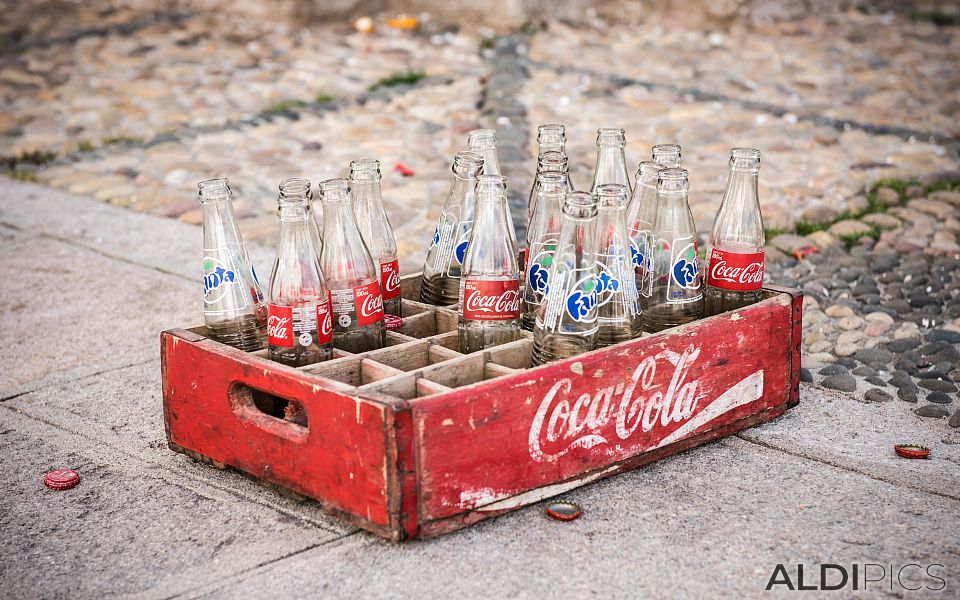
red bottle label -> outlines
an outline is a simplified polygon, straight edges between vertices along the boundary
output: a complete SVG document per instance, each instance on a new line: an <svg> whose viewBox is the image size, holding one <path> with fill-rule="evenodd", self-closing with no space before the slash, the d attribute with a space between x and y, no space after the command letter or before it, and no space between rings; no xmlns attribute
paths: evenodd
<svg viewBox="0 0 960 600"><path fill-rule="evenodd" d="M763 284L764 262L764 252L752 253L742 253L726 252L713 247L709 261L707 284L717 288L736 291L747 291L759 289Z"/></svg>
<svg viewBox="0 0 960 600"><path fill-rule="evenodd" d="M384 300L389 300L395 298L400 295L400 277L398 259L390 262L380 264L380 272L382 295Z"/></svg>
<svg viewBox="0 0 960 600"><path fill-rule="evenodd" d="M332 341L333 322L331 304L328 293L328 300L321 303L316 306L316 312L318 332L318 345L322 345Z"/></svg>
<svg viewBox="0 0 960 600"><path fill-rule="evenodd" d="M369 325L383 320L384 316L383 305L383 298L380 291L380 285L376 280L368 284L354 289L354 297L358 326L364 326Z"/></svg>
<svg viewBox="0 0 960 600"><path fill-rule="evenodd" d="M463 318L469 320L499 321L519 319L520 305L519 283L517 279L505 280L482 280L466 279L464 283L463 302Z"/></svg>
<svg viewBox="0 0 960 600"><path fill-rule="evenodd" d="M273 346L286 347L294 347L293 330L293 312L292 307L268 304L268 322L267 327L268 339L268 343Z"/></svg>

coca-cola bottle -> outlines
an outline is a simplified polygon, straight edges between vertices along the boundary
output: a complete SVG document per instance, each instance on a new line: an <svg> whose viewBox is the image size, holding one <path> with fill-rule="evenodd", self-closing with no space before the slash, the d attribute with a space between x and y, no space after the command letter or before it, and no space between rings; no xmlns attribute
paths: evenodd
<svg viewBox="0 0 960 600"><path fill-rule="evenodd" d="M619 184L603 184L598 187L595 195L598 207L596 230L596 242L598 267L597 284L598 333L596 343L597 347L607 346L631 339L639 334L640 328L637 292L629 242L625 224L625 213L627 202L627 188Z"/></svg>
<svg viewBox="0 0 960 600"><path fill-rule="evenodd" d="M652 155L653 161L661 165L665 168L680 168L681 164L681 149L680 145L674 144L660 144L652 147Z"/></svg>
<svg viewBox="0 0 960 600"><path fill-rule="evenodd" d="M625 153L625 134L623 129L617 128L602 128L597 130L597 159L595 173L591 189L594 194L599 185L610 183L623 185L627 188L628 194L633 192L626 166Z"/></svg>
<svg viewBox="0 0 960 600"><path fill-rule="evenodd" d="M501 175L496 145L495 130L489 129L477 129L468 133L468 150L480 154L483 160L482 174L489 175ZM507 221L507 228L506 232L514 249L514 256L518 255L519 247L506 191L504 190L501 200L503 212Z"/></svg>
<svg viewBox="0 0 960 600"><path fill-rule="evenodd" d="M657 188L659 173L665 167L653 161L644 161L639 164L633 196L628 206L626 221L631 242L631 254L639 300L639 308L642 314L649 305L652 292L651 286L653 230L657 206Z"/></svg>
<svg viewBox="0 0 960 600"><path fill-rule="evenodd" d="M432 242L427 252L422 272L421 302L437 305L452 305L458 302L461 272L474 217L476 179L483 165L481 155L467 151L460 151L455 156L452 168L454 177L435 230Z"/></svg>
<svg viewBox="0 0 960 600"><path fill-rule="evenodd" d="M308 221L312 218L308 207L310 184L303 178L292 178L281 183L278 207L280 222L280 237L269 285L268 324L268 355L270 359L294 367L299 367L329 359L332 354L332 317L329 297L320 265L316 243Z"/></svg>
<svg viewBox="0 0 960 600"><path fill-rule="evenodd" d="M528 202L528 226L534 212L539 189L539 175L546 173L559 173L563 175L566 181L566 186L568 191L574 191L569 174L568 158L566 154L560 151L551 151L542 152L538 158L538 165L536 174Z"/></svg>
<svg viewBox="0 0 960 600"><path fill-rule="evenodd" d="M698 262L696 228L687 200L688 186L687 170L678 168L662 169L659 176L656 218L654 223L653 268L652 292L649 308L642 313L644 329L653 332L659 331L699 319L703 312L703 297Z"/></svg>
<svg viewBox="0 0 960 600"><path fill-rule="evenodd" d="M379 267L379 273L384 312L401 318L400 276L396 241L382 202L380 184L381 175L379 160L361 159L350 162L350 186L356 220L364 242L374 261Z"/></svg>
<svg viewBox="0 0 960 600"><path fill-rule="evenodd" d="M729 164L730 169L723 199L711 232L709 242L710 248L705 295L705 315L710 316L758 302L761 298L764 268L764 246L765 242L763 222L759 204L757 187L760 164L760 150L747 148L732 148Z"/></svg>
<svg viewBox="0 0 960 600"><path fill-rule="evenodd" d="M523 329L533 331L537 312L548 285L549 270L552 263L562 223L562 206L567 190L565 177L562 173L548 172L538 174L538 197L534 204L535 209L527 233L527 242L524 279L525 283L521 308Z"/></svg>
<svg viewBox="0 0 960 600"><path fill-rule="evenodd" d="M382 298L379 281L379 270L372 259L357 227L351 200L348 180L339 178L324 181L319 186L324 209L323 249L321 257L321 266L330 294L333 319L333 346L349 352L357 353L384 347L386 333Z"/></svg>
<svg viewBox="0 0 960 600"><path fill-rule="evenodd" d="M221 178L202 181L198 184L203 221L204 250L203 265L204 317L209 337L245 351L256 351L264 346L267 320L267 308L255 272L252 267L236 223L228 179Z"/></svg>
<svg viewBox="0 0 960 600"><path fill-rule="evenodd" d="M520 333L520 307L519 274L513 249L506 234L506 219L500 199L505 189L505 177L482 174L478 179L475 219L465 257L460 286L461 305L458 324L460 352L469 353L517 340Z"/></svg>
<svg viewBox="0 0 960 600"><path fill-rule="evenodd" d="M549 287L537 313L534 331L533 365L537 365L577 355L592 350L595 346L598 329L597 318L597 265L595 249L595 223L597 212L596 202L591 194L586 192L566 193L563 209L563 221L557 247L549 272Z"/></svg>

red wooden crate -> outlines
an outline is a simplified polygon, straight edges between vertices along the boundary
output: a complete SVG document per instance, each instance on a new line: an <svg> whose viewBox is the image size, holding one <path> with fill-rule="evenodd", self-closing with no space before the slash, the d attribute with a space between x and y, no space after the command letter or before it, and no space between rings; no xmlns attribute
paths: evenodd
<svg viewBox="0 0 960 600"><path fill-rule="evenodd" d="M403 279L405 327L388 335L388 348L356 355L337 351L333 360L297 369L266 360L265 351L249 354L206 338L203 328L167 330L161 334L164 413L169 447L222 468L231 467L318 501L328 511L363 528L394 540L432 537L775 418L798 402L802 295L796 290L767 286L760 304L537 368L531 366L532 337L470 355L457 353L456 311L411 301L419 296L419 276ZM306 414L306 426L282 417L286 414Z"/></svg>

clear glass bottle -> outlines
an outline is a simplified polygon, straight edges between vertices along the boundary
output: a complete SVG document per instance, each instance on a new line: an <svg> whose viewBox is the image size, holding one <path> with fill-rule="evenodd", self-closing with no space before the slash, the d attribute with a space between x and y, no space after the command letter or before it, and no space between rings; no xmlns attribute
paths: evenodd
<svg viewBox="0 0 960 600"><path fill-rule="evenodd" d="M292 367L299 367L329 359L332 355L332 320L329 296L319 262L318 249L309 223L311 218L309 207L310 182L302 178L292 178L281 183L278 204L278 213L280 220L280 234L276 256L268 288L268 358Z"/></svg>
<svg viewBox="0 0 960 600"><path fill-rule="evenodd" d="M631 242L631 254L639 300L639 309L641 313L649 306L652 292L651 283L652 258L653 230L657 206L657 188L659 173L665 167L653 161L642 161L639 166L636 178L637 184L627 210L627 227Z"/></svg>
<svg viewBox="0 0 960 600"><path fill-rule="evenodd" d="M565 153L566 132L564 124L545 124L538 126L537 138L538 146L538 156L549 151L553 151Z"/></svg>
<svg viewBox="0 0 960 600"><path fill-rule="evenodd" d="M372 159L361 159L350 162L350 187L356 221L364 242L374 261L379 267L380 285L383 298L383 308L385 313L401 317L400 274L396 242L392 228L383 206L381 194L381 174L379 161Z"/></svg>
<svg viewBox="0 0 960 600"><path fill-rule="evenodd" d="M477 129L468 133L468 149L482 156L483 160L482 174L489 175L501 175L496 145L496 132L492 129ZM514 250L514 255L517 256L519 248L515 229L505 188L501 199L502 209L507 221L507 232Z"/></svg>
<svg viewBox="0 0 960 600"><path fill-rule="evenodd" d="M352 353L358 353L380 348L385 345L386 334L382 298L379 281L379 269L374 263L357 227L351 199L349 184L346 179L330 179L320 183L320 192L324 210L323 251L321 257L321 266L330 294L333 318L333 346Z"/></svg>
<svg viewBox="0 0 960 600"><path fill-rule="evenodd" d="M227 178L200 181L198 185L198 194L202 212L204 245L203 250L204 316L209 337L245 351L255 351L263 348L266 338L267 309L259 284L237 225L232 205L232 196Z"/></svg>
<svg viewBox="0 0 960 600"><path fill-rule="evenodd" d="M649 307L642 315L645 330L655 332L694 321L703 315L703 297L697 250L696 227L689 207L687 195L689 186L686 169L667 168L661 171L659 176L656 218L654 225L653 277L651 298Z"/></svg>
<svg viewBox="0 0 960 600"><path fill-rule="evenodd" d="M496 131L492 129L477 129L469 132L467 144L470 151L480 155L483 160L483 174L490 175L501 175L496 143Z"/></svg>
<svg viewBox="0 0 960 600"><path fill-rule="evenodd" d="M760 167L760 150L747 148L733 148L731 152L728 179L720 208L712 228L709 243L710 247L705 294L705 315L710 316L758 302L761 298L764 269L764 227L758 199L758 175Z"/></svg>
<svg viewBox="0 0 960 600"><path fill-rule="evenodd" d="M563 210L563 222L556 251L549 273L549 287L538 311L534 331L533 365L539 365L555 360L571 357L591 350L595 347L598 329L597 316L597 264L595 248L595 223L597 212L596 202L591 194L586 192L571 192L566 195Z"/></svg>
<svg viewBox="0 0 960 600"><path fill-rule="evenodd" d="M506 219L500 199L505 190L505 177L491 175L480 175L477 186L476 215L463 264L463 272L460 282L460 305L458 327L460 352L469 353L517 340L520 334L520 307L519 274L513 249L506 234Z"/></svg>
<svg viewBox="0 0 960 600"><path fill-rule="evenodd" d="M610 346L636 337L640 332L640 325L637 292L630 248L630 243L625 224L625 214L627 202L627 188L619 184L603 184L597 188L595 196L598 207L596 234L598 270L597 283L597 308L598 330L596 347Z"/></svg>
<svg viewBox="0 0 960 600"><path fill-rule="evenodd" d="M456 154L452 165L453 179L422 269L422 283L420 301L436 305L452 305L458 302L461 272L474 217L475 201L475 189L478 175L483 165L482 157L474 152L462 151Z"/></svg>
<svg viewBox="0 0 960 600"><path fill-rule="evenodd" d="M626 166L625 153L625 134L623 129L615 128L600 128L597 133L597 159L595 173L590 192L595 193L599 185L610 183L623 185L627 188L628 194L632 194L632 187Z"/></svg>
<svg viewBox="0 0 960 600"><path fill-rule="evenodd" d="M522 321L522 329L533 331L537 312L548 285L549 270L552 263L562 223L562 207L567 190L566 179L562 173L549 172L538 174L538 197L534 204L535 208L527 233L527 241L523 293L523 301L521 305Z"/></svg>
<svg viewBox="0 0 960 600"><path fill-rule="evenodd" d="M539 155L537 171L528 201L528 230L530 220L535 210L535 205L538 195L539 175L546 173L560 173L565 177L567 190L574 191L570 178L569 171L568 157L565 153L558 151L545 151Z"/></svg>
<svg viewBox="0 0 960 600"><path fill-rule="evenodd" d="M677 144L659 144L652 147L652 155L653 161L661 165L665 168L681 168L681 146Z"/></svg>

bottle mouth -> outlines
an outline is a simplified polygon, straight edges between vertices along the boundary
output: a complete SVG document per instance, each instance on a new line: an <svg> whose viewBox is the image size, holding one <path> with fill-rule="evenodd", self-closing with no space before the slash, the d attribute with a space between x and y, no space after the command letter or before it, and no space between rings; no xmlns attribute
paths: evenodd
<svg viewBox="0 0 960 600"><path fill-rule="evenodd" d="M498 175L480 175L477 179L476 193L478 198L485 197L491 197L499 199L505 192L506 186L506 177Z"/></svg>
<svg viewBox="0 0 960 600"><path fill-rule="evenodd" d="M552 172L545 172L537 175L537 180L541 193L546 194L563 194L566 190L566 178L562 173Z"/></svg>
<svg viewBox="0 0 960 600"><path fill-rule="evenodd" d="M685 191L689 188L688 177L688 171L681 168L665 168L660 171L658 179L658 189L664 191L673 191L678 192Z"/></svg>
<svg viewBox="0 0 960 600"><path fill-rule="evenodd" d="M597 187L594 193L599 208L604 209L612 209L625 208L627 201L627 188L620 184L602 184Z"/></svg>
<svg viewBox="0 0 960 600"><path fill-rule="evenodd" d="M539 126L537 140L539 145L550 144L563 144L565 141L565 126L561 124L545 124Z"/></svg>
<svg viewBox="0 0 960 600"><path fill-rule="evenodd" d="M760 166L760 158L761 154L759 150L751 148L742 148L738 147L731 150L730 167L737 170L745 170L750 171L759 170Z"/></svg>
<svg viewBox="0 0 960 600"><path fill-rule="evenodd" d="M541 171L562 171L566 169L568 164L568 157L565 153L557 151L548 151L543 153L538 157L539 169Z"/></svg>
<svg viewBox="0 0 960 600"><path fill-rule="evenodd" d="M198 182L198 196L200 201L204 202L224 199L231 197L231 190L229 184L228 179L224 178L215 178Z"/></svg>
<svg viewBox="0 0 960 600"><path fill-rule="evenodd" d="M564 214L575 217L582 218L587 218L595 216L597 212L597 205L593 195L587 192L578 191L567 194L564 202L563 209Z"/></svg>
<svg viewBox="0 0 960 600"><path fill-rule="evenodd" d="M452 169L455 175L468 178L474 178L482 168L483 164L483 160L481 155L472 151L461 151L456 153L453 163Z"/></svg>
<svg viewBox="0 0 960 600"><path fill-rule="evenodd" d="M601 128L597 130L597 145L600 147L623 147L625 144L625 131L621 128Z"/></svg>
<svg viewBox="0 0 960 600"><path fill-rule="evenodd" d="M496 147L496 131L492 129L477 129L469 132L468 135L468 148L472 150L484 150L494 148Z"/></svg>
<svg viewBox="0 0 960 600"><path fill-rule="evenodd" d="M380 164L379 160L366 158L354 160L350 162L350 180L354 182L372 182L379 181L381 177Z"/></svg>
<svg viewBox="0 0 960 600"><path fill-rule="evenodd" d="M638 164L637 179L651 183L655 183L659 174L665 167L661 164L654 161L642 161Z"/></svg>
<svg viewBox="0 0 960 600"><path fill-rule="evenodd" d="M293 177L284 180L279 184L280 201L294 201L301 198L305 200L312 198L312 188L311 183L308 179L301 177Z"/></svg>
<svg viewBox="0 0 960 600"><path fill-rule="evenodd" d="M350 193L349 180L342 178L334 178L320 182L319 187L319 191L321 199L324 204L330 204L350 201Z"/></svg>
<svg viewBox="0 0 960 600"><path fill-rule="evenodd" d="M675 168L680 166L681 162L681 147L677 144L659 144L652 147L652 155L653 161L662 165L668 168Z"/></svg>

